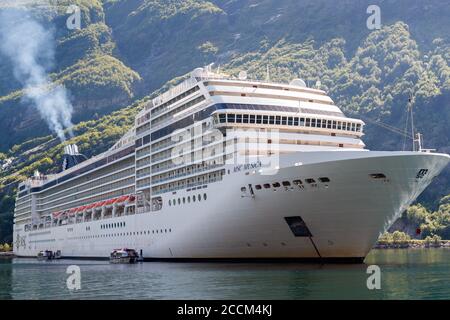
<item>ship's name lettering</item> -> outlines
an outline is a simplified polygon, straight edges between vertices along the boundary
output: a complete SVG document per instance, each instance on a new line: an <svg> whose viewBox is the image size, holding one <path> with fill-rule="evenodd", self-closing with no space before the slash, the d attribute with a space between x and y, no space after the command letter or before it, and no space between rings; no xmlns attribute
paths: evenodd
<svg viewBox="0 0 450 320"><path fill-rule="evenodd" d="M261 167L262 165L261 161L257 161L257 162L245 164L239 165L234 167L234 172L237 172L244 171Z"/></svg>

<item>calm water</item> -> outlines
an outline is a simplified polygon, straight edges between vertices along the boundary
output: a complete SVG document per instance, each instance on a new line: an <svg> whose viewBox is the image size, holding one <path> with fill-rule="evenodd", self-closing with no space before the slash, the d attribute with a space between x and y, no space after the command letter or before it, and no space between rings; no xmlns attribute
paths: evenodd
<svg viewBox="0 0 450 320"><path fill-rule="evenodd" d="M422 249L407 250L373 250L367 258L365 265L268 264L228 263L145 263L133 265L113 265L106 261L83 261L67 260L40 262L34 259L0 259L0 299L201 299L450 299L450 249ZM66 268L74 263L81 268L81 290L71 292L66 286ZM366 272L367 264L377 264L381 269L381 290L368 290L366 286L367 276Z"/></svg>

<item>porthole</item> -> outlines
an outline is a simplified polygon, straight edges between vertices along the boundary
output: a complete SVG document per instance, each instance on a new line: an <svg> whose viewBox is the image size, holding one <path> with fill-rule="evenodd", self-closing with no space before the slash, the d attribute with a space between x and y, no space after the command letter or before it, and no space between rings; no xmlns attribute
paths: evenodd
<svg viewBox="0 0 450 320"><path fill-rule="evenodd" d="M267 183L263 185L265 187L263 188L269 189L270 188L270 184Z"/></svg>
<svg viewBox="0 0 450 320"><path fill-rule="evenodd" d="M257 190L261 190L262 188L262 186L260 185L255 185L255 189Z"/></svg>

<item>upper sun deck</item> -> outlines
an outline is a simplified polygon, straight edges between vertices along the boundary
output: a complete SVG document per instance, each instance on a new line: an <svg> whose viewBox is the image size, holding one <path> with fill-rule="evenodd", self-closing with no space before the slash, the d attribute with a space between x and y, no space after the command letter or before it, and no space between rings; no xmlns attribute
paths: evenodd
<svg viewBox="0 0 450 320"><path fill-rule="evenodd" d="M170 121L169 116L178 117L177 110L185 110L181 113L187 113L188 109L195 109L198 104L206 99L209 103L247 103L265 105L280 105L297 108L306 112L331 115L345 117L341 110L327 94L324 90L307 87L304 81L300 79L295 79L288 84L261 80L248 79L246 74L240 73L238 78L219 72L212 72L210 67L196 69L190 73L190 77L181 83L150 101L136 117L136 125L139 126L152 120L152 127L157 123L161 123L161 119L155 120L156 118L161 117Z"/></svg>

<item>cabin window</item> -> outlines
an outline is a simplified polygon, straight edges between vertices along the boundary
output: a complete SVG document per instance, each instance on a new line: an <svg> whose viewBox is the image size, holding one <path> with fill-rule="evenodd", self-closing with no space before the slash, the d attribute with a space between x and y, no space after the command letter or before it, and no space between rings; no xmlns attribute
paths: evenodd
<svg viewBox="0 0 450 320"><path fill-rule="evenodd" d="M207 196L206 192L203 196L203 197L206 202L207 198Z"/></svg>
<svg viewBox="0 0 450 320"><path fill-rule="evenodd" d="M332 122L333 121L329 120L327 122L327 128L330 129L332 128Z"/></svg>
<svg viewBox="0 0 450 320"><path fill-rule="evenodd" d="M261 124L262 122L262 116L261 115L257 115L256 118L256 122L257 124Z"/></svg>
<svg viewBox="0 0 450 320"><path fill-rule="evenodd" d="M235 123L235 115L233 114L227 114L227 119L228 123Z"/></svg>
<svg viewBox="0 0 450 320"><path fill-rule="evenodd" d="M272 184L274 188L279 188L281 186L279 182L276 182Z"/></svg>
<svg viewBox="0 0 450 320"><path fill-rule="evenodd" d="M294 126L298 126L299 124L299 118L294 118L293 120L293 124Z"/></svg>
<svg viewBox="0 0 450 320"><path fill-rule="evenodd" d="M263 124L268 124L268 116L266 115L264 116L263 117Z"/></svg>
<svg viewBox="0 0 450 320"><path fill-rule="evenodd" d="M306 118L306 123L305 121L306 127L310 127L310 119L308 118Z"/></svg>
<svg viewBox="0 0 450 320"><path fill-rule="evenodd" d="M246 192L246 187L241 187L241 192Z"/></svg>
<svg viewBox="0 0 450 320"><path fill-rule="evenodd" d="M282 184L283 186L287 187L291 185L289 181L283 181Z"/></svg>
<svg viewBox="0 0 450 320"><path fill-rule="evenodd" d="M323 183L327 183L331 181L330 180L328 177L320 177L319 180L320 181Z"/></svg>
<svg viewBox="0 0 450 320"><path fill-rule="evenodd" d="M295 180L294 179L293 184L299 186L303 184L301 180Z"/></svg>
<svg viewBox="0 0 450 320"><path fill-rule="evenodd" d="M249 121L249 115L248 114L244 114L243 117L243 123L248 123Z"/></svg>
<svg viewBox="0 0 450 320"><path fill-rule="evenodd" d="M241 114L237 114L236 117L236 123L242 123L242 115Z"/></svg>
<svg viewBox="0 0 450 320"><path fill-rule="evenodd" d="M219 122L222 123L226 123L226 114L219 114Z"/></svg>
<svg viewBox="0 0 450 320"><path fill-rule="evenodd" d="M357 132L360 132L361 130L361 124L357 124L356 129Z"/></svg>
<svg viewBox="0 0 450 320"><path fill-rule="evenodd" d="M263 185L265 187L263 188L269 189L270 188L270 184L267 184L267 183Z"/></svg>
<svg viewBox="0 0 450 320"><path fill-rule="evenodd" d="M260 185L255 185L256 190L261 190L262 188L262 186Z"/></svg>
<svg viewBox="0 0 450 320"><path fill-rule="evenodd" d="M275 120L275 124L278 125L282 124L281 123L281 116L276 116Z"/></svg>
<svg viewBox="0 0 450 320"><path fill-rule="evenodd" d="M287 123L287 117L282 117L282 125L286 125Z"/></svg>
<svg viewBox="0 0 450 320"><path fill-rule="evenodd" d="M316 127L316 119L311 119L311 127Z"/></svg>
<svg viewBox="0 0 450 320"><path fill-rule="evenodd" d="M250 122L250 123L254 124L255 122L255 115L251 115L249 116Z"/></svg>
<svg viewBox="0 0 450 320"><path fill-rule="evenodd" d="M332 129L336 129L336 121L332 121Z"/></svg>
<svg viewBox="0 0 450 320"><path fill-rule="evenodd" d="M275 123L275 116L269 116L269 124L274 125Z"/></svg>
<svg viewBox="0 0 450 320"><path fill-rule="evenodd" d="M306 181L308 184L312 184L315 183L315 180L311 178L307 178L309 179L306 179Z"/></svg>
<svg viewBox="0 0 450 320"><path fill-rule="evenodd" d="M293 117L288 117L287 120L287 124L291 126L293 125Z"/></svg>

